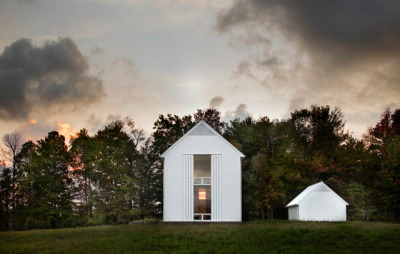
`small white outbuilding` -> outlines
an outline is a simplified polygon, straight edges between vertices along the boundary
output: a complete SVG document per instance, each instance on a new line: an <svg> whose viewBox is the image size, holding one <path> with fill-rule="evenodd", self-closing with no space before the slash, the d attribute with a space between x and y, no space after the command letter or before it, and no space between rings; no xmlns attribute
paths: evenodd
<svg viewBox="0 0 400 254"><path fill-rule="evenodd" d="M325 184L322 180L321 182L311 185L302 192L287 205L288 209L289 220L312 221L346 221L346 206L349 204L344 200Z"/></svg>
<svg viewBox="0 0 400 254"><path fill-rule="evenodd" d="M233 222L242 220L242 213L241 164L241 158L246 157L205 122L200 121L182 137L164 152L161 156L164 160L163 211L163 220L171 222L214 221L229 221Z"/></svg>

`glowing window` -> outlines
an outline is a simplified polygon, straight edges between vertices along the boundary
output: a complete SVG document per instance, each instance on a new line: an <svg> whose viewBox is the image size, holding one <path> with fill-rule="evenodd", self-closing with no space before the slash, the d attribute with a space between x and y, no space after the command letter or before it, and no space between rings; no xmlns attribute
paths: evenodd
<svg viewBox="0 0 400 254"><path fill-rule="evenodd" d="M199 200L206 200L206 190L204 189L199 189Z"/></svg>

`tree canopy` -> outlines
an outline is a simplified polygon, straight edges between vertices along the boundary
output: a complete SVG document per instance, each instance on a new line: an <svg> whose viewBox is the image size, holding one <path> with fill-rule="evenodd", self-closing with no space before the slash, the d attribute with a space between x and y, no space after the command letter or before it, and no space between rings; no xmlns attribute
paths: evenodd
<svg viewBox="0 0 400 254"><path fill-rule="evenodd" d="M296 110L287 119L271 120L267 115L256 119L250 117L223 122L219 111L215 109L198 110L192 115L179 116L174 114L160 115L155 121L152 133L146 138L143 130L136 128L135 122L128 118L109 123L92 135L84 128L71 137L69 145L65 144L65 137L53 130L43 139L22 143L20 133L16 132L6 135L3 139L4 146L0 165L2 169L0 177L0 230L68 227L82 225L118 224L151 217L159 219L162 214L163 167L160 155L172 145L198 122L202 120L206 122L246 156L242 163L243 219L287 219L286 204L306 187L319 181L324 181L336 192L350 203L348 214L350 219L369 220L398 220L400 216L400 109L384 111L376 125L371 127L360 141L346 131L341 109L315 105L308 108Z"/></svg>

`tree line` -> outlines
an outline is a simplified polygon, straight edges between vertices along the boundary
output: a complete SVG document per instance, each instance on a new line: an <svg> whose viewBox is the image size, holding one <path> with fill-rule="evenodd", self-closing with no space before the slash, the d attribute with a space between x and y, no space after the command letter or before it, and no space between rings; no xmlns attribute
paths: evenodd
<svg viewBox="0 0 400 254"><path fill-rule="evenodd" d="M345 123L340 109L314 105L307 109L295 110L288 119L272 120L266 116L255 119L250 117L223 122L217 109L198 110L192 115L181 116L170 114L159 116L154 125L152 134L146 139L143 130L137 129L133 120L128 118L111 122L92 136L84 128L71 137L67 146L64 137L54 130L43 139L23 143L21 133L15 132L3 136L2 171L0 182L0 230L15 230L41 228L52 228L123 223L150 218L162 218L162 162L160 155L199 121L204 120L246 156L242 161L243 219L287 219L286 204L301 192L308 185L323 181L348 202L348 218L355 220L398 220L400 216L400 108L392 112L388 109L383 113L380 120L359 141L345 130Z"/></svg>

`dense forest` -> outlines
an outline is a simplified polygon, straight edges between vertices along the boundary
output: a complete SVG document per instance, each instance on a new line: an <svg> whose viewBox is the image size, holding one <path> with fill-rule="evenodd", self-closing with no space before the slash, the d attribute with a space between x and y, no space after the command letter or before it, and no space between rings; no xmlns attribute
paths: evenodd
<svg viewBox="0 0 400 254"><path fill-rule="evenodd" d="M65 142L65 137L54 131L36 142L28 141L24 143L20 133L14 132L3 137L2 173L0 180L0 230L17 230L39 228L53 228L108 224L118 224L150 218L162 218L162 161L159 156L200 120L204 120L247 156L242 160L243 198L243 219L287 219L286 204L310 184L323 181L348 202L348 218L354 220L400 220L400 108L392 112L388 108L360 141L353 137L345 128L345 123L340 109L327 106L312 106L311 108L293 111L288 119L272 120L266 116L259 118L236 119L226 123L221 120L219 111L215 109L199 110L192 115L179 116L170 114L159 116L154 125L152 134L146 138L143 131L137 128L133 120L129 118L111 122L92 136L84 128L71 137L68 146Z"/></svg>

